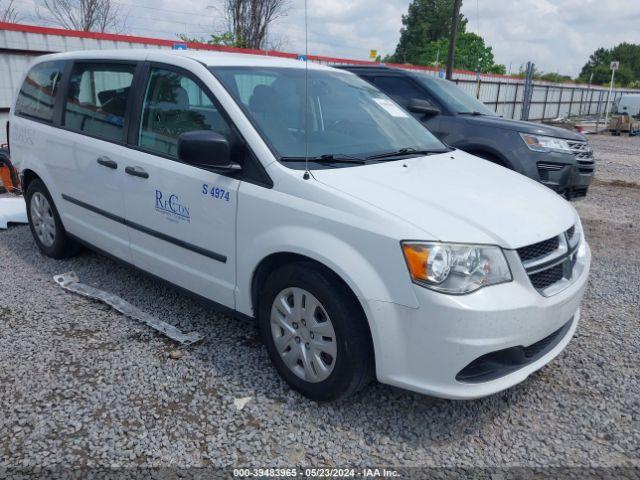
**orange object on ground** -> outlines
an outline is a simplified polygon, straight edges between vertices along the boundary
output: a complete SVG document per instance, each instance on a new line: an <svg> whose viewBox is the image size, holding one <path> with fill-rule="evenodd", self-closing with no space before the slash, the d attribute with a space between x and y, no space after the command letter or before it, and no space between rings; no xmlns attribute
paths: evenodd
<svg viewBox="0 0 640 480"><path fill-rule="evenodd" d="M11 163L8 155L3 152L0 152L0 186L10 193L21 194L21 188L18 173Z"/></svg>

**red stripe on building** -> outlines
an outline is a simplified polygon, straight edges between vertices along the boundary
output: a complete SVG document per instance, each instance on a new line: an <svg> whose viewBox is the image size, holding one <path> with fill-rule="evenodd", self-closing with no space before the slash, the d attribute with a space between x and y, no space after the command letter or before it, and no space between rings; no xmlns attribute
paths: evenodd
<svg viewBox="0 0 640 480"><path fill-rule="evenodd" d="M14 23L0 22L0 30L47 35L110 41L170 47L177 43L185 43L178 40L168 40L148 37L96 32L89 32ZM300 55L293 53L289 53L270 50L257 50L213 45L191 42L186 42L187 47L194 49L260 55L296 59ZM381 65L377 62L313 55L309 55L309 60L330 63L360 65ZM384 65L391 67L433 72L439 70L435 67L388 63ZM521 78L515 76L495 74L482 74L483 77L511 78L521 80ZM476 72L461 70L454 70L458 74L476 75Z"/></svg>

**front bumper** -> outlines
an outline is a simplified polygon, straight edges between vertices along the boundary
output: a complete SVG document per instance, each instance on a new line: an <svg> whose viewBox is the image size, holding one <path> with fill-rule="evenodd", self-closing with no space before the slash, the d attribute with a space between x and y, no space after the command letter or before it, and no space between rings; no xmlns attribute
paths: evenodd
<svg viewBox="0 0 640 480"><path fill-rule="evenodd" d="M527 175L534 179L538 179L541 183L560 194L566 195L569 199L586 195L595 173L595 164L593 157L578 159L574 154L533 152L527 149L522 151L523 158L528 158Z"/></svg>
<svg viewBox="0 0 640 480"><path fill-rule="evenodd" d="M523 267L512 269L514 282L487 287L468 295L455 296L442 294L417 286L413 286L421 307L414 309L387 302L370 301L366 303L375 347L377 377L380 382L433 396L455 399L473 399L499 392L521 382L556 357L567 345L574 334L580 315L579 307L587 282L591 253L584 241L578 261L582 263L582 271L572 284L562 291L550 297L543 297L532 286ZM555 333L560 332L551 347L520 368L505 371L504 375L484 381L460 381L455 378L467 366L484 355L514 347L530 347Z"/></svg>

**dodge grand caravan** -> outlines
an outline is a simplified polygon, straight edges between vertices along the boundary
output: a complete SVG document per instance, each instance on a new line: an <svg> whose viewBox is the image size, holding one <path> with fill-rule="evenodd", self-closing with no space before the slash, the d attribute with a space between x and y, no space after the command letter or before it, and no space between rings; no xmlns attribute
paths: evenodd
<svg viewBox="0 0 640 480"><path fill-rule="evenodd" d="M585 196L595 172L595 165L592 150L584 135L564 129L538 123L519 121L500 117L481 102L470 96L452 82L420 72L380 66L339 66L357 74L377 87L409 111L427 128L444 142L472 154L523 174L570 198Z"/></svg>
<svg viewBox="0 0 640 480"><path fill-rule="evenodd" d="M332 400L352 393L374 380L431 395L459 399L483 397L518 383L556 357L572 338L580 316L580 304L589 271L590 254L576 210L561 197L528 178L445 146L388 97L351 73L311 64L289 60L235 54L133 50L58 54L37 59L26 74L10 117L10 152L21 177L32 235L41 252L56 259L73 255L81 244L116 258L175 285L241 317L256 318L274 367L291 386L314 400Z"/></svg>

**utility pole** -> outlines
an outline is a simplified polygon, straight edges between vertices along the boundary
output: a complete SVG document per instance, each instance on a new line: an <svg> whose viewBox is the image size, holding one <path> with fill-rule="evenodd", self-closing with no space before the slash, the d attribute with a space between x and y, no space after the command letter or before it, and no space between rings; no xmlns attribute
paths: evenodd
<svg viewBox="0 0 640 480"><path fill-rule="evenodd" d="M605 129L609 128L608 124L610 104L610 97L612 93L614 83L615 75L616 70L619 68L619 61L611 61L610 68L612 72L609 91L607 97L606 107L605 120Z"/></svg>
<svg viewBox="0 0 640 480"><path fill-rule="evenodd" d="M521 120L525 120L525 121L529 119L530 108L533 91L533 75L535 71L535 64L532 62L527 62L526 69L526 73L524 85L523 99L522 103L521 114Z"/></svg>
<svg viewBox="0 0 640 480"><path fill-rule="evenodd" d="M454 0L454 5L451 29L448 52L447 64L446 69L446 79L451 80L453 79L453 69L455 46L457 38L457 34L459 22L460 11L462 0Z"/></svg>

